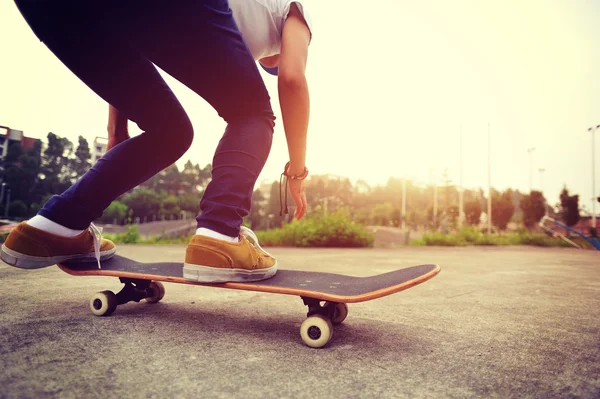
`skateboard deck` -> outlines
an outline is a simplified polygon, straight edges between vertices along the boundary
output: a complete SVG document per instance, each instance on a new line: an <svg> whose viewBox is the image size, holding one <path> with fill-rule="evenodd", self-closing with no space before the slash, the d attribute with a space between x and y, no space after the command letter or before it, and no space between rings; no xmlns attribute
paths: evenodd
<svg viewBox="0 0 600 399"><path fill-rule="evenodd" d="M98 292L90 302L90 308L95 315L104 316L110 315L119 305L132 301L138 302L143 299L152 303L160 301L164 295L164 287L161 282L177 283L222 288L300 296L309 309L308 316L301 329L301 336L306 344L313 347L323 347L329 340L333 331L333 324L340 324L347 315L347 304L366 301L386 296L412 287L430 279L440 272L439 266L432 264L421 265L400 269L386 273L367 277L358 277L331 273L295 270L278 270L277 274L269 279L255 282L201 283L183 279L183 263L170 262L144 263L116 255L112 258L103 262L100 270L95 262L79 262L73 261L57 265L66 273L77 276L98 276L119 277L126 286L117 294L107 291Z"/></svg>

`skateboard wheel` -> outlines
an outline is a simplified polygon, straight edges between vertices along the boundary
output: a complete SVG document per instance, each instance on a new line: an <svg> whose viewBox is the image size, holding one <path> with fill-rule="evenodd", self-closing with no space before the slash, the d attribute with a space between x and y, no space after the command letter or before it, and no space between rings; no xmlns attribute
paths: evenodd
<svg viewBox="0 0 600 399"><path fill-rule="evenodd" d="M346 318L348 314L348 307L346 303L336 303L335 305L334 314L332 318L332 323L335 324L339 324L343 322Z"/></svg>
<svg viewBox="0 0 600 399"><path fill-rule="evenodd" d="M118 303L116 295L111 291L104 291L96 293L91 299L90 302L90 308L92 313L97 316L108 316L114 312L117 307Z"/></svg>
<svg viewBox="0 0 600 399"><path fill-rule="evenodd" d="M164 285L160 282L152 281L149 287L152 291L153 295L145 298L148 303L156 303L160 301L164 296L165 294L165 290Z"/></svg>
<svg viewBox="0 0 600 399"><path fill-rule="evenodd" d="M300 330L301 337L305 344L313 348L320 348L326 345L331 339L333 335L333 326L331 320L324 316L318 314L308 317L302 324Z"/></svg>

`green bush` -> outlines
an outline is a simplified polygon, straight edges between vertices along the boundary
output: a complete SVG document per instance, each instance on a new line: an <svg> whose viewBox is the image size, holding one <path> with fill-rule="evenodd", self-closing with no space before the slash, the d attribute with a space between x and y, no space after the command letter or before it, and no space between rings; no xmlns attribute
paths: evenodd
<svg viewBox="0 0 600 399"><path fill-rule="evenodd" d="M310 217L300 221L295 221L286 225L281 228L256 232L261 245L268 246L322 247L373 247L374 235L366 230L362 225L351 222L347 215L341 212L338 212L325 217L321 216Z"/></svg>
<svg viewBox="0 0 600 399"><path fill-rule="evenodd" d="M137 225L128 225L124 233L118 233L113 235L109 234L103 235L108 239L112 241L117 244L132 244L141 243L141 237Z"/></svg>
<svg viewBox="0 0 600 399"><path fill-rule="evenodd" d="M423 245L432 246L464 246L469 244L461 237L456 235L444 234L437 232L425 234L422 238Z"/></svg>
<svg viewBox="0 0 600 399"><path fill-rule="evenodd" d="M571 246L562 240L552 238L540 233L532 233L522 229L516 232L489 234L483 232L473 227L466 227L458 231L450 234L443 234L438 232L426 233L419 239L411 241L411 245L420 246L464 246L469 245L492 246L527 245L548 247L552 246L567 247Z"/></svg>

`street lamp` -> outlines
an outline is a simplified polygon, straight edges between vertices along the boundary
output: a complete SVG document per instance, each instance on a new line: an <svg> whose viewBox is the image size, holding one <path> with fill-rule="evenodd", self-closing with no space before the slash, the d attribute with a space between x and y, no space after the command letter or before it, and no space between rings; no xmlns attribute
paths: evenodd
<svg viewBox="0 0 600 399"><path fill-rule="evenodd" d="M530 171L529 175L530 191L530 193L533 189L532 176L532 154L535 149L535 147L530 147L532 148L528 148L527 151L529 154Z"/></svg>
<svg viewBox="0 0 600 399"><path fill-rule="evenodd" d="M458 222L459 228L462 227L464 216L464 201L463 178L463 140L462 123L460 124L459 143L459 202L459 215Z"/></svg>
<svg viewBox="0 0 600 399"><path fill-rule="evenodd" d="M491 187L491 133L490 124L488 121L488 199L487 203L488 223L487 230L488 234L491 234L492 228L492 207L491 194L492 196Z"/></svg>
<svg viewBox="0 0 600 399"><path fill-rule="evenodd" d="M546 198L545 200L543 185L543 172L545 172L545 170L544 168L540 168L538 169L540 176L540 191L544 197L544 207L546 216L548 214L547 209Z"/></svg>
<svg viewBox="0 0 600 399"><path fill-rule="evenodd" d="M592 225L592 229L596 230L596 202L595 179L595 133L598 128L600 128L600 124L587 129L592 133Z"/></svg>
<svg viewBox="0 0 600 399"><path fill-rule="evenodd" d="M437 181L434 181L433 174L433 170L431 167L429 171L430 173L430 184L432 185L433 191L433 213L432 217L433 221L433 230L435 231L437 228L437 218L438 200L437 185Z"/></svg>
<svg viewBox="0 0 600 399"><path fill-rule="evenodd" d="M402 199L401 220L401 229L404 231L406 228L406 205L407 185L407 181L405 177L402 182Z"/></svg>

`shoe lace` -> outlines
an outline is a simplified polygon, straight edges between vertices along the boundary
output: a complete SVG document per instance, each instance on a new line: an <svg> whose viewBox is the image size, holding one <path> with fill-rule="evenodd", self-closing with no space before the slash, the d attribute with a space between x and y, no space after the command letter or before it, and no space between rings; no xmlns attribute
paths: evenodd
<svg viewBox="0 0 600 399"><path fill-rule="evenodd" d="M265 250L259 245L258 239L254 232L250 229L244 226L240 226L240 234L241 236L246 238L251 244L264 253L269 256L271 256L272 255Z"/></svg>
<svg viewBox="0 0 600 399"><path fill-rule="evenodd" d="M101 269L100 256L100 248L102 237L102 232L103 228L97 226L92 223L91 222L89 229L93 236L94 244L94 250L96 259L98 264L98 268Z"/></svg>

